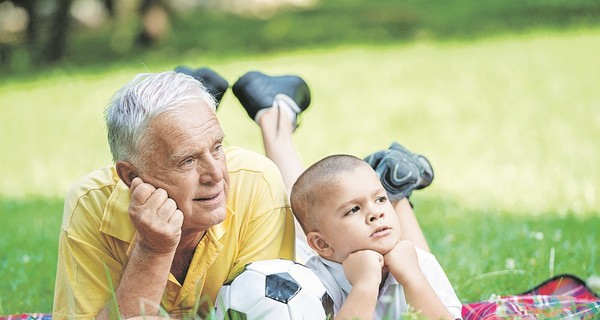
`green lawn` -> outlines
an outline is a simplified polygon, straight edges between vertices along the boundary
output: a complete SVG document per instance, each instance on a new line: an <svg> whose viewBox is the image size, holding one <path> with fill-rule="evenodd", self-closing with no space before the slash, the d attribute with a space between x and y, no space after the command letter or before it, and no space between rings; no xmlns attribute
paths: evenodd
<svg viewBox="0 0 600 320"><path fill-rule="evenodd" d="M63 196L70 183L94 168L111 163L101 113L111 94L138 72L167 70L178 64L209 65L233 82L245 71L256 68L271 74L296 73L304 76L313 91L313 101L294 137L306 165L326 155L341 152L364 155L397 140L414 151L425 154L433 164L436 176L432 186L413 195L416 209L432 247L464 302L486 299L492 294L519 293L554 274L572 273L583 278L600 274L599 251L600 199L600 147L600 113L596 112L600 104L600 59L600 28L565 32L540 32L470 41L444 41L421 40L404 44L360 46L350 45L335 48L292 51L280 54L231 58L199 57L175 60L171 57L158 63L139 63L97 71L71 69L53 71L46 79L9 81L0 86L0 135L4 148L0 158L4 170L0 185L0 215L2 219L0 246L0 293L0 314L23 312L47 312L51 310L56 254L56 239L60 223ZM231 92L226 94L218 113L227 135L226 142L262 152L258 129L246 115Z"/></svg>

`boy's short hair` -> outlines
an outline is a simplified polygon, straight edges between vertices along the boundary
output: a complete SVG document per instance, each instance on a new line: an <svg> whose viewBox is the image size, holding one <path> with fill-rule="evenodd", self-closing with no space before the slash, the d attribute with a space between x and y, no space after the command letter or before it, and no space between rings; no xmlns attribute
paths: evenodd
<svg viewBox="0 0 600 320"><path fill-rule="evenodd" d="M302 228L305 234L316 230L319 223L316 211L314 213L314 208L322 204L326 199L330 187L337 182L340 173L351 171L362 165L369 166L365 161L355 156L344 154L338 154L325 157L312 165L302 173L294 184L291 191L290 200L293 213L296 217Z"/></svg>

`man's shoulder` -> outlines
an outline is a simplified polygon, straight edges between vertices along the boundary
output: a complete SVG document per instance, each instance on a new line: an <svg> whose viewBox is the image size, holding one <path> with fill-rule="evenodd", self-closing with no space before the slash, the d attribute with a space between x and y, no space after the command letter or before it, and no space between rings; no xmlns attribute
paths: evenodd
<svg viewBox="0 0 600 320"><path fill-rule="evenodd" d="M63 221L63 228L71 224L74 212L79 208L87 208L87 211L92 212L97 216L95 219L100 219L110 196L117 187L120 180L113 166L107 166L90 172L72 184L67 193L65 199Z"/></svg>
<svg viewBox="0 0 600 320"><path fill-rule="evenodd" d="M253 151L239 147L235 146L230 146L225 149L226 156L228 169L230 173L242 170L258 171L262 171L266 169L272 170L273 169L277 169L274 163L270 159L263 155Z"/></svg>
<svg viewBox="0 0 600 320"><path fill-rule="evenodd" d="M88 193L93 190L106 189L114 189L120 180L115 170L114 166L106 166L90 172L72 184L68 192L68 197L79 197Z"/></svg>
<svg viewBox="0 0 600 320"><path fill-rule="evenodd" d="M289 206L286 189L280 172L276 165L268 158L258 153L238 147L226 147L227 166L230 178L231 186L228 201L230 208L237 208L236 210L256 203L258 198L248 201L248 197L263 197L261 201L257 201L266 205L263 212L277 208L285 207Z"/></svg>
<svg viewBox="0 0 600 320"><path fill-rule="evenodd" d="M236 175L247 176L246 174L252 174L266 180L270 184L276 183L278 185L283 183L282 181L281 174L275 163L265 156L256 152L239 147L228 147L226 150L227 166L229 174L234 178Z"/></svg>

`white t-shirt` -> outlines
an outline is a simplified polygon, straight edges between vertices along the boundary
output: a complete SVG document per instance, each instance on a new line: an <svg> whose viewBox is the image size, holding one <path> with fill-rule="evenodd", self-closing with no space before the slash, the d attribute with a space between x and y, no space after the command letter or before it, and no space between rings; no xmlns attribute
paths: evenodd
<svg viewBox="0 0 600 320"><path fill-rule="evenodd" d="M457 296L445 273L438 262L435 256L421 249L416 248L417 255L420 266L426 278L442 302L453 316L458 319L462 318L461 313L462 305ZM333 301L334 314L338 312L348 296L352 287L345 276L342 264L325 259L319 256L314 256L305 264L316 273L326 287L328 293ZM401 319L402 315L409 311L402 286L396 280L390 273L387 277L382 288L379 292L375 314L373 319Z"/></svg>

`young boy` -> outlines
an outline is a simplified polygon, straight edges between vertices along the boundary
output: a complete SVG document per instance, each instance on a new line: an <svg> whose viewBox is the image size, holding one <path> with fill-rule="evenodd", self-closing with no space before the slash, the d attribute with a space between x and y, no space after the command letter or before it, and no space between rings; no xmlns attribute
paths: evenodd
<svg viewBox="0 0 600 320"><path fill-rule="evenodd" d="M291 197L292 209L306 236L308 245L319 254L305 263L321 278L333 300L335 319L400 319L409 309L409 305L429 319L452 319L461 317L461 304L444 272L433 255L415 246L411 241L401 240L401 228L397 213L375 171L366 161L349 155L333 155L320 160L302 173L292 188ZM409 202L405 197L396 201Z"/></svg>

